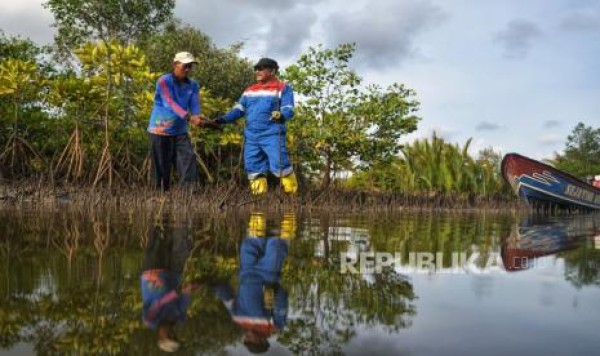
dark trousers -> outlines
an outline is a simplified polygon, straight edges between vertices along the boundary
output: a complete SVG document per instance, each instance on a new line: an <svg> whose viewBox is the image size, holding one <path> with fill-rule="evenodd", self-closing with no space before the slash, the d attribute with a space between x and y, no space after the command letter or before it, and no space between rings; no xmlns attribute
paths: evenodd
<svg viewBox="0 0 600 356"><path fill-rule="evenodd" d="M146 248L144 252L143 267L143 271L156 269L165 270L181 274L184 270L185 264L193 246L190 230L185 226L176 226L172 223L167 222L163 225L158 226L153 226L148 234L148 240Z"/></svg>
<svg viewBox="0 0 600 356"><path fill-rule="evenodd" d="M180 184L184 185L196 182L198 177L197 163L189 135L169 136L150 134L152 157L153 169L156 188L166 191L170 189L170 178L172 167L176 166Z"/></svg>

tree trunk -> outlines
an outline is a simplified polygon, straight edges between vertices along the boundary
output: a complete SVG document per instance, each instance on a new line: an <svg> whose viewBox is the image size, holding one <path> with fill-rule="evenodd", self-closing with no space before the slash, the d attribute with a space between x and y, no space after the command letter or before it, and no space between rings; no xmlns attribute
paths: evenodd
<svg viewBox="0 0 600 356"><path fill-rule="evenodd" d="M306 193L307 183L306 179L302 165L300 162L296 162L293 164L294 168L294 172L297 178L299 186L300 193L303 194L305 191Z"/></svg>
<svg viewBox="0 0 600 356"><path fill-rule="evenodd" d="M324 174L322 184L322 189L326 189L330 186L331 180L332 161L330 153L326 153L326 161L324 169Z"/></svg>
<svg viewBox="0 0 600 356"><path fill-rule="evenodd" d="M321 215L320 220L321 235L323 242L323 256L326 262L328 261L330 256L330 244L329 237L330 220L330 216L328 212L325 212Z"/></svg>

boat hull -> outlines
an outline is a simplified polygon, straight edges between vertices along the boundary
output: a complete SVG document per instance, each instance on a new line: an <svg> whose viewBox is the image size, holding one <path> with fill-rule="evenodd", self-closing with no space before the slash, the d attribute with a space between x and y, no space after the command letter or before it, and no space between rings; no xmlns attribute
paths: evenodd
<svg viewBox="0 0 600 356"><path fill-rule="evenodd" d="M502 162L502 173L504 178L510 185L515 193L530 205L553 205L570 209L574 208L580 210L600 210L600 189L592 186L567 173L563 172L543 163L517 154L512 153L506 155Z"/></svg>

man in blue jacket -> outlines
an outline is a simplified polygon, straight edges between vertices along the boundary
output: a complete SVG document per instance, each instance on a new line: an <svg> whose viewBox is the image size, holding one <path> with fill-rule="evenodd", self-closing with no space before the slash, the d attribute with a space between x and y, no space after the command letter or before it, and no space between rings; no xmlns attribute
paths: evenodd
<svg viewBox="0 0 600 356"><path fill-rule="evenodd" d="M143 261L143 271L140 277L142 298L142 317L145 326L157 331L158 345L161 350L169 352L174 352L180 347L174 332L174 326L185 321L188 307L191 301L191 293L199 287L199 281L195 280L187 283L182 283L185 265L193 246L191 235L187 227L173 226L166 220L150 229Z"/></svg>
<svg viewBox="0 0 600 356"><path fill-rule="evenodd" d="M295 193L297 189L297 181L288 154L286 142L286 128L285 123L294 116L294 96L292 88L277 78L278 65L275 60L268 58L261 58L254 67L257 83L247 88L242 95L235 107L225 115L215 120L218 124L231 123L244 116L246 120L244 154L245 169L248 175L252 193L257 195L266 193L267 188L266 172L270 172L281 179L281 183L286 193Z"/></svg>
<svg viewBox="0 0 600 356"><path fill-rule="evenodd" d="M234 322L245 331L244 344L251 353L265 353L269 348L268 338L277 333L281 332L287 324L288 308L288 293L281 283L283 265L288 254L289 240L295 236L295 219L293 215L285 215L282 220L279 236L267 236L267 229L266 216L260 213L253 213L248 224L248 235L242 242L240 249L240 266L238 280L237 296L229 284L220 284L214 289L217 296L224 304Z"/></svg>
<svg viewBox="0 0 600 356"><path fill-rule="evenodd" d="M179 176L180 184L194 183L197 179L197 164L187 127L188 121L195 125L200 125L203 121L201 117L201 107L199 97L199 84L195 81L188 78L188 73L192 70L192 66L197 62L190 52L179 52L174 56L172 72L165 74L158 79L155 92L153 109L147 131L150 135L153 167L156 187L166 191L170 189L170 176L173 164L175 165Z"/></svg>

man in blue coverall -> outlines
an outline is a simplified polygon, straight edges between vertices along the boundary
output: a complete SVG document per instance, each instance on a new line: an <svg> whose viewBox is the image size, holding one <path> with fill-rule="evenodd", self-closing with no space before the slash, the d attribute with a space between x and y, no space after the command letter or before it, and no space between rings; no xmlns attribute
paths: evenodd
<svg viewBox="0 0 600 356"><path fill-rule="evenodd" d="M269 171L280 179L285 192L294 194L297 190L297 181L288 154L286 142L286 128L285 123L294 116L294 95L291 87L277 78L278 65L275 60L268 58L261 58L254 67L257 83L247 88L233 109L223 116L215 120L217 124L232 123L245 115L246 119L244 154L245 169L248 175L252 193L257 195L266 193L267 189L266 173Z"/></svg>
<svg viewBox="0 0 600 356"><path fill-rule="evenodd" d="M199 97L199 84L195 81L188 78L188 74L192 67L197 62L190 52L179 52L174 56L172 72L163 75L158 79L155 92L153 109L147 130L150 134L153 168L156 187L164 191L170 190L170 177L172 166L176 166L179 177L180 183L185 184L196 182L198 173L196 159L187 128L188 121L197 126L201 125L203 121L201 117L201 107Z"/></svg>
<svg viewBox="0 0 600 356"><path fill-rule="evenodd" d="M280 236L266 236L266 222L264 214L256 213L251 216L249 224L248 235L242 242L240 249L240 264L237 297L228 284L223 284L216 287L215 292L227 309L233 321L246 332L243 342L250 352L257 353L266 352L270 346L267 339L275 333L281 332L287 323L288 307L288 294L281 284L281 272L288 253L289 241L295 235L295 219L293 215L285 215L281 224Z"/></svg>

